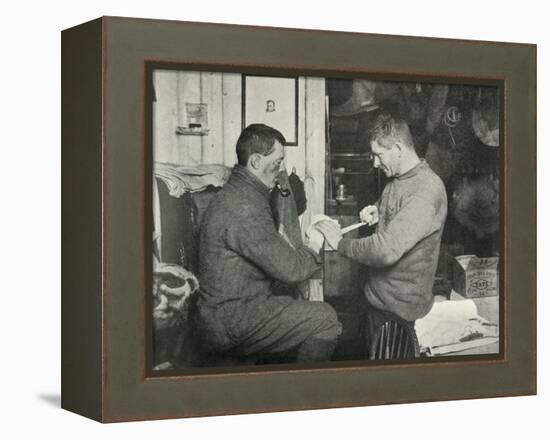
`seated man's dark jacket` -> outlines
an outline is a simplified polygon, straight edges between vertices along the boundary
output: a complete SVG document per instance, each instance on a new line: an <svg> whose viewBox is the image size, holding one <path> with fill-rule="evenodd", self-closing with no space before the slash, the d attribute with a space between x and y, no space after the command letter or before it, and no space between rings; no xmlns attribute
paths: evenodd
<svg viewBox="0 0 550 440"><path fill-rule="evenodd" d="M201 290L198 302L199 314L199 327L203 336L209 344L217 349L228 349L250 338L265 322L278 314L284 306L276 301L269 301L275 279L289 284L307 280L320 267L320 257L306 246L294 247L277 231L270 206L270 190L260 181L243 167L237 165L227 183L211 202L201 223L199 262L199 274Z"/></svg>

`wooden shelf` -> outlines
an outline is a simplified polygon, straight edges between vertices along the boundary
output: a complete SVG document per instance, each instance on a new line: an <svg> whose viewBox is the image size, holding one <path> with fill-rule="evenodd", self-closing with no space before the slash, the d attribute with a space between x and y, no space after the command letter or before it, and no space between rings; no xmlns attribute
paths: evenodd
<svg viewBox="0 0 550 440"><path fill-rule="evenodd" d="M370 154L358 153L331 153L331 155L332 159L337 160L365 160L370 161L372 160Z"/></svg>

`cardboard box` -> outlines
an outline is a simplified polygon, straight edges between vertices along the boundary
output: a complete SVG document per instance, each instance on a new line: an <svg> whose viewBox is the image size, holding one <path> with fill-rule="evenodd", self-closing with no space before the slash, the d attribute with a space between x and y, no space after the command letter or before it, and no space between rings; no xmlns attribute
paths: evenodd
<svg viewBox="0 0 550 440"><path fill-rule="evenodd" d="M493 296L499 295L499 274L498 267L499 257L479 258L474 255L462 255L455 257L455 264L453 272L453 290L468 298L475 298Z"/></svg>

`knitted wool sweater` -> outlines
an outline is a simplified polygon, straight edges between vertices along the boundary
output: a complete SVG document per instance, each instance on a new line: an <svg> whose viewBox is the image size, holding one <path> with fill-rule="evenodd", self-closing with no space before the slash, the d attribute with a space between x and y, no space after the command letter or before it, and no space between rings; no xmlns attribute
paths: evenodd
<svg viewBox="0 0 550 440"><path fill-rule="evenodd" d="M378 203L379 219L376 232L368 237L357 239L341 239L337 250L345 256L368 266L369 275L364 290L368 302L376 308L394 313L406 320L413 321L426 315L430 310L433 303L432 289L438 261L441 237L447 214L447 199L445 189L441 180L423 159L419 164L404 174L391 180L385 187Z"/></svg>

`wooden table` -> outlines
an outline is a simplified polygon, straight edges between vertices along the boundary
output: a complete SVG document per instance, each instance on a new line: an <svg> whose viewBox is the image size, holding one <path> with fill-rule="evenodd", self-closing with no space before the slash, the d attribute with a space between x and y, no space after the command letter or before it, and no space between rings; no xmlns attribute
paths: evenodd
<svg viewBox="0 0 550 440"><path fill-rule="evenodd" d="M479 316L486 319L490 324L499 324L499 299L496 295L491 297L479 298L474 298L472 299L477 308ZM441 355L441 356L474 355L497 354L499 353L499 342L492 342L492 343L485 345L466 349Z"/></svg>

